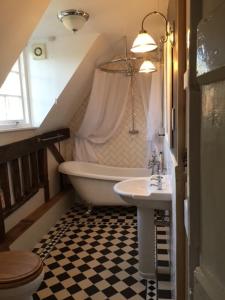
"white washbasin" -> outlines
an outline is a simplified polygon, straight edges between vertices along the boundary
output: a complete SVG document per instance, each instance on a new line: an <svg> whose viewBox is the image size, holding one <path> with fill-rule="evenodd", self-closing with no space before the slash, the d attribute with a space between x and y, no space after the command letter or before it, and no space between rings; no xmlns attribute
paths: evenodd
<svg viewBox="0 0 225 300"><path fill-rule="evenodd" d="M156 185L157 185L156 175L148 177L134 178L122 181L114 185L114 191L125 201L132 205L139 207L145 207L159 209L170 209L171 203L171 189L168 175L161 175L162 179L162 188L160 191Z"/></svg>
<svg viewBox="0 0 225 300"><path fill-rule="evenodd" d="M171 207L172 194L169 177L168 175L161 175L162 184L161 189L158 189L157 174L149 177L134 178L122 181L114 185L114 190L123 200L132 205L138 206L137 207L138 235L139 266L139 272L142 277L146 279L154 279L156 274L155 265L155 251L154 240L155 236L154 221L154 209L160 209L169 210Z"/></svg>

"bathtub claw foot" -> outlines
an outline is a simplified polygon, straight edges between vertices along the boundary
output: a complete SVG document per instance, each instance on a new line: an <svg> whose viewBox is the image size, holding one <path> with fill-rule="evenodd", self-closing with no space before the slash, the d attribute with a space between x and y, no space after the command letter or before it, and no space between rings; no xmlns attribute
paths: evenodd
<svg viewBox="0 0 225 300"><path fill-rule="evenodd" d="M88 206L87 211L86 210L85 215L91 215L93 208L92 206Z"/></svg>

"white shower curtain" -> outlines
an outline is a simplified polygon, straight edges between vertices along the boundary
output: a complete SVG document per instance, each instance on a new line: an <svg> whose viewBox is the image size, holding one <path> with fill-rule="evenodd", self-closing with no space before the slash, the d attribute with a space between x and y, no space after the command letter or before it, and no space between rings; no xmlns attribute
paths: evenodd
<svg viewBox="0 0 225 300"><path fill-rule="evenodd" d="M159 154L160 151L162 151L162 139L159 135L159 132L162 127L162 90L163 86L162 84L163 80L162 76L162 72L160 63L157 63L157 71L153 73L152 74L151 88L149 96L149 102L147 122L147 132L148 150L147 159L151 158L152 152L152 151L156 151L156 154Z"/></svg>
<svg viewBox="0 0 225 300"><path fill-rule="evenodd" d="M115 134L121 123L130 94L130 90L131 78L122 74L108 73L96 69L92 89L87 109L82 123L80 128L75 136L75 144L74 159L80 161L97 162L97 158L92 144L101 144L105 143ZM145 114L143 117L144 121L147 122L147 136L146 138L148 145L146 156L146 162L151 158L152 152L154 149L157 153L162 150L162 140L158 135L159 131L162 126L162 74L160 64L157 64L157 71L150 74L137 74L134 81L136 86L135 89L136 90L135 101L142 101Z"/></svg>
<svg viewBox="0 0 225 300"><path fill-rule="evenodd" d="M160 63L156 63L157 71L149 74L141 74L139 73L136 77L138 96L142 101L144 109L145 115L145 120L147 123L147 134L146 138L147 142L146 165L146 167L150 158L151 160L152 152L156 151L157 155L162 149L162 138L159 137L159 131L162 126L162 74L161 67Z"/></svg>
<svg viewBox="0 0 225 300"><path fill-rule="evenodd" d="M81 126L75 137L75 148L74 159L80 161L97 162L97 158L93 148L92 144L101 144L106 142L114 135L120 124L128 101L130 82L130 77L118 74L107 73L96 69L91 93L88 106Z"/></svg>
<svg viewBox="0 0 225 300"><path fill-rule="evenodd" d="M137 87L136 86L137 94L137 102L140 98L141 100L143 105L145 116L145 121L147 121L148 114L149 110L150 94L151 89L152 85L152 74L150 73L147 74L143 73L139 73L136 75L136 79Z"/></svg>

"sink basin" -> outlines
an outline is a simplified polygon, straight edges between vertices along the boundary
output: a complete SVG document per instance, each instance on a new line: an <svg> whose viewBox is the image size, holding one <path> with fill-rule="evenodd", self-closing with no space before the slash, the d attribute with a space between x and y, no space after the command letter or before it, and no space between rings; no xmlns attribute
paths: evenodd
<svg viewBox="0 0 225 300"><path fill-rule="evenodd" d="M155 250L154 241L155 237L154 218L154 209L160 209L169 210L171 207L172 194L169 177L168 175L161 175L162 184L161 189L158 189L157 174L149 177L133 178L118 183L114 185L114 190L123 200L132 205L138 206L137 207L138 235L139 266L139 272L142 277L146 279L155 279Z"/></svg>
<svg viewBox="0 0 225 300"><path fill-rule="evenodd" d="M169 175L161 175L162 179L162 190L159 190L157 186L157 176L153 175L154 176L148 177L134 178L122 181L114 185L114 191L125 201L132 205L139 207L146 207L156 209L170 209L171 203L171 189L169 181Z"/></svg>

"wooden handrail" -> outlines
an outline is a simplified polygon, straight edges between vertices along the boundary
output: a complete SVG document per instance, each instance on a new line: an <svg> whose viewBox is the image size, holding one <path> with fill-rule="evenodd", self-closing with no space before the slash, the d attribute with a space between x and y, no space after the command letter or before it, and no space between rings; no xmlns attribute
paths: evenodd
<svg viewBox="0 0 225 300"><path fill-rule="evenodd" d="M31 138L20 141L6 145L0 147L0 164L3 163L10 161L31 153L35 152L48 146L61 141L69 138L70 136L70 132L68 128L64 129L61 129L54 131L42 134L42 135L35 136Z"/></svg>
<svg viewBox="0 0 225 300"><path fill-rule="evenodd" d="M65 128L46 133L27 139L6 145L0 147L0 228L0 240L4 240L4 218L5 218L20 207L39 191L40 186L44 188L45 201L49 201L49 183L48 176L47 153L47 147L54 156L57 162L65 161L54 144L69 138L70 136L70 132L68 128ZM63 189L63 184L60 185Z"/></svg>

